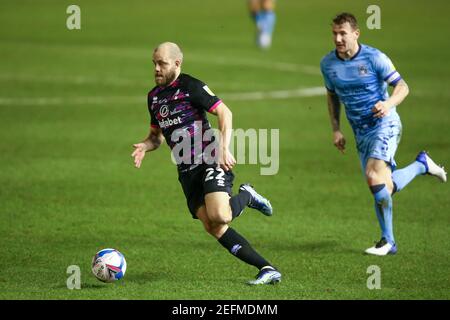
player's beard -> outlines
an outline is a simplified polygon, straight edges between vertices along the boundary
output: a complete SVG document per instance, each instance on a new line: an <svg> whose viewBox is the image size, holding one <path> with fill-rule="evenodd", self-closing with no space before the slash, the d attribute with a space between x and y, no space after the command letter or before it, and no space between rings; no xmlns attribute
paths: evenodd
<svg viewBox="0 0 450 320"><path fill-rule="evenodd" d="M163 87L167 86L175 80L176 76L176 68L171 69L173 70L168 71L165 75L160 75L162 76L161 78L157 78L155 74L155 83L159 86L163 86Z"/></svg>

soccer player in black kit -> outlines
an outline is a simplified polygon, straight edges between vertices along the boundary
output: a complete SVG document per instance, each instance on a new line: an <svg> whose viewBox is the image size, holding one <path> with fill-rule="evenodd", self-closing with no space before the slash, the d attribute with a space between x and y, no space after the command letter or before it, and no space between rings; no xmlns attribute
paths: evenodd
<svg viewBox="0 0 450 320"><path fill-rule="evenodd" d="M228 107L201 81L180 72L184 56L176 43L166 42L156 47L153 54L156 87L148 93L148 107L151 119L150 133L144 141L133 145L135 149L132 155L136 168L140 167L145 154L158 148L165 138L177 163L179 179L192 217L201 221L206 231L217 239L228 251L241 260L258 268L259 272L255 280L248 281L249 285L266 284L273 284L281 281L281 273L253 249L246 239L229 226L233 219L240 216L246 206L256 209L267 216L272 216L272 208L269 201L257 193L250 184L242 184L237 195L231 196L234 176L231 170L236 162L229 150L232 125L232 114ZM206 116L206 111L217 116L220 134L218 139L205 139L204 136L211 128ZM188 140L188 148L185 147Z"/></svg>

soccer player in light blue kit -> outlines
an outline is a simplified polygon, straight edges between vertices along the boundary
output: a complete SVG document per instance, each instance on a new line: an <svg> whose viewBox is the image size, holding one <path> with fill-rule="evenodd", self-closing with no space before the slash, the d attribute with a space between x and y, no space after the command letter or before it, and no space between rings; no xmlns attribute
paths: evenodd
<svg viewBox="0 0 450 320"><path fill-rule="evenodd" d="M378 50L358 42L360 31L355 17L349 13L343 13L336 16L333 21L332 30L336 49L325 56L321 62L321 69L327 91L328 108L332 125L334 144L340 151L344 153L346 141L340 129L340 102L344 104L346 114L354 133L362 168L375 201L375 210L381 229L381 240L374 246L365 250L367 254L382 256L397 253L397 248L393 232L392 215L392 194L400 191L418 175L427 174L435 176L442 182L446 182L446 172L431 159L427 153L423 151L418 154L414 162L402 169L397 169L394 157L401 136L402 126L396 107L402 102L409 92L408 86L387 56ZM387 89L388 85L395 87L390 97Z"/></svg>
<svg viewBox="0 0 450 320"><path fill-rule="evenodd" d="M257 43L260 48L265 49L269 49L272 43L272 37L275 25L276 20L275 7L275 0L248 0L249 9L257 30Z"/></svg>

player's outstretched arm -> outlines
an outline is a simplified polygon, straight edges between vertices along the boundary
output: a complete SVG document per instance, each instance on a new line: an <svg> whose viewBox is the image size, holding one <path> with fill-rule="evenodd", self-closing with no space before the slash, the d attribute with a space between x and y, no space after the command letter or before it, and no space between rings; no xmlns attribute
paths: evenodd
<svg viewBox="0 0 450 320"><path fill-rule="evenodd" d="M341 105L338 96L332 92L327 90L327 101L329 114L332 128L333 132L333 142L337 149L343 153L344 153L345 149L346 140L343 134L340 130L340 111Z"/></svg>
<svg viewBox="0 0 450 320"><path fill-rule="evenodd" d="M134 159L134 163L136 168L140 168L141 165L146 153L147 152L155 150L159 147L162 142L164 138L162 132L160 128L151 127L150 132L147 138L143 141L139 143L132 145L135 149L131 155Z"/></svg>
<svg viewBox="0 0 450 320"><path fill-rule="evenodd" d="M230 109L222 102L218 107L214 109L211 113L218 117L218 124L220 133L219 150L219 163L222 169L226 171L231 170L236 163L235 159L229 150L229 146L231 141L232 129L232 113Z"/></svg>
<svg viewBox="0 0 450 320"><path fill-rule="evenodd" d="M394 89L390 97L385 101L378 101L373 108L372 111L374 113L374 117L381 118L389 114L389 110L393 107L398 105L403 102L403 101L409 93L409 88L406 82L402 79L395 84Z"/></svg>

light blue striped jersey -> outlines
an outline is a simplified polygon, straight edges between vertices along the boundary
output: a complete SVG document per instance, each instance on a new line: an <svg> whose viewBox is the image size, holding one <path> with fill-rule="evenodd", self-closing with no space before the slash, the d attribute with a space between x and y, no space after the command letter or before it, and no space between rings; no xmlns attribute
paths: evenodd
<svg viewBox="0 0 450 320"><path fill-rule="evenodd" d="M395 106L391 109L389 115L379 119L373 117L372 107L380 100L384 101L388 99L389 95L387 89L388 84L393 86L402 78L396 70L390 59L383 53L377 49L360 43L359 50L351 59L345 60L339 57L335 49L332 51L321 60L321 69L327 90L336 94L344 105L347 117L353 129L358 131L372 128L390 120L399 119Z"/></svg>

